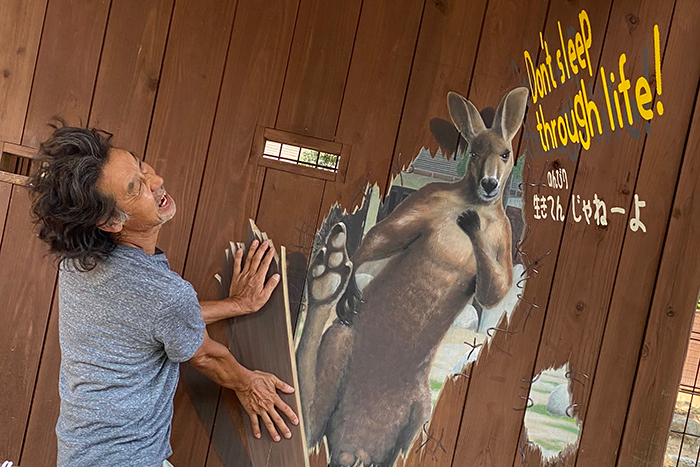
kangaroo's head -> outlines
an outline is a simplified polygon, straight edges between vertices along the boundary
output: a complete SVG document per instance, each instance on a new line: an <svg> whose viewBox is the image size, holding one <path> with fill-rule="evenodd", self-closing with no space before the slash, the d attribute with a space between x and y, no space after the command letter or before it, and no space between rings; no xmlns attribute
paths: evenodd
<svg viewBox="0 0 700 467"><path fill-rule="evenodd" d="M464 181L478 200L484 203L493 203L502 198L503 190L514 165L515 159L512 148L512 140L522 124L527 103L528 91L526 87L519 87L506 94L498 105L491 128L487 128L478 110L470 101L453 92L448 92L448 108L452 119L456 127L467 142L466 156L469 157Z"/></svg>

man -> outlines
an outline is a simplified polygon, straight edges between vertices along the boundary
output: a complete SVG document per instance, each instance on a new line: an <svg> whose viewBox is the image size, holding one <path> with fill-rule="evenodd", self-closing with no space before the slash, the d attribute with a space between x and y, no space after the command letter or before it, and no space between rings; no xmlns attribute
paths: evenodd
<svg viewBox="0 0 700 467"><path fill-rule="evenodd" d="M62 407L56 429L58 441L58 466L93 467L101 465L158 467L171 465L166 460L172 453L169 441L173 409L173 399L179 375L179 362L187 361L222 386L233 389L251 419L255 436L260 437L259 416L275 441L292 436L279 411L297 425L298 417L280 398L276 390L291 393L294 389L273 375L243 368L224 346L209 338L204 324L257 311L268 300L280 277L276 275L264 283L275 250L266 242L254 242L243 265L241 250L236 255L229 299L199 303L193 287L170 268L164 253L155 246L160 227L176 214L175 203L152 168L127 151L112 147L108 137L95 130L60 126L39 150L45 161L30 182L33 213L40 237L59 258L59 336L62 355L59 386Z"/></svg>

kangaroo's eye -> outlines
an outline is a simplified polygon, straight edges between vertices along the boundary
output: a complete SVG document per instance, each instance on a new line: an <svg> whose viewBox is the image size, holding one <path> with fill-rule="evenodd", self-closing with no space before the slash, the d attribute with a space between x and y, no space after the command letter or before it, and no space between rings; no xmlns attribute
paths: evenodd
<svg viewBox="0 0 700 467"><path fill-rule="evenodd" d="M510 151L506 151L505 153L501 154L501 156L500 156L504 161L508 160L508 159L510 155Z"/></svg>

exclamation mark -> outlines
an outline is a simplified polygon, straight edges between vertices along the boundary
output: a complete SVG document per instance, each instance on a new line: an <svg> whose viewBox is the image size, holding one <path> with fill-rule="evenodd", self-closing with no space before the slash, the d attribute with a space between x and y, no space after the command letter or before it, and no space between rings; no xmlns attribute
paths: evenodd
<svg viewBox="0 0 700 467"><path fill-rule="evenodd" d="M660 95L662 94L661 66L660 49L660 38L658 24L654 25L654 37L655 59L655 66L657 98L657 112L659 115L663 115L664 110L662 102L658 100Z"/></svg>

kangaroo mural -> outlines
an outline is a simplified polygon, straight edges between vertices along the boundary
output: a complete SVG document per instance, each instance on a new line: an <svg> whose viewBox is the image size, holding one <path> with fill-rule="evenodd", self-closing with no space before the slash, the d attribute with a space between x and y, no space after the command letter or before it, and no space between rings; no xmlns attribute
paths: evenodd
<svg viewBox="0 0 700 467"><path fill-rule="evenodd" d="M311 262L307 280L307 312L297 351L302 408L306 422L309 448L327 438L332 466L392 466L400 452L405 452L422 424L430 418L431 404L428 376L438 345L459 313L475 298L483 307L493 307L501 301L513 284L510 224L504 212L502 197L515 160L511 142L523 121L529 91L521 87L508 92L498 105L491 128L487 128L478 110L470 101L452 91L448 95L448 108L452 121L467 144L468 160L465 177L454 183L430 183L409 196L388 216L369 230L350 259L346 247L348 233L343 222L335 224Z"/></svg>

